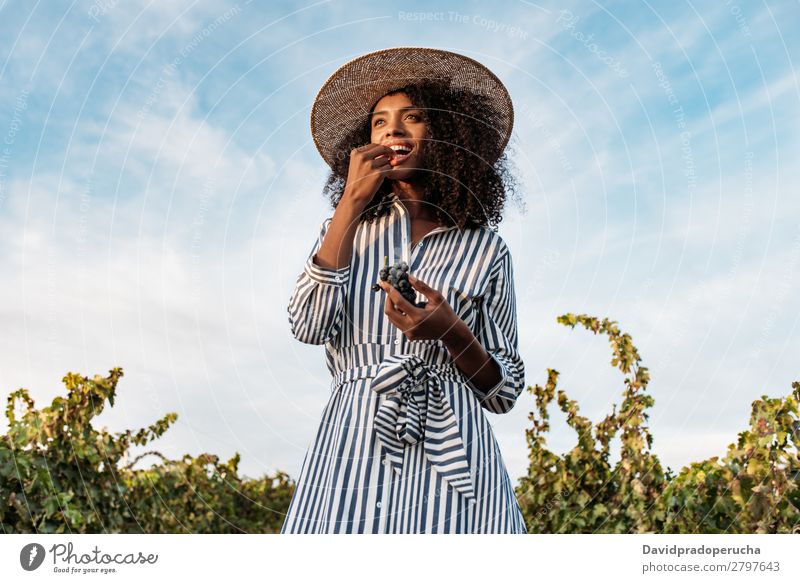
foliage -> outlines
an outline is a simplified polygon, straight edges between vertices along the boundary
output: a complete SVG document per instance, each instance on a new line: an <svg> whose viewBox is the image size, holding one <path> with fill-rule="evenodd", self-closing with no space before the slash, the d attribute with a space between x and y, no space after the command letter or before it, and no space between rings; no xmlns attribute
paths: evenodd
<svg viewBox="0 0 800 583"><path fill-rule="evenodd" d="M699 530L710 533L800 533L800 465L800 421L798 417L798 401L800 397L800 382L792 382L793 393L782 399L769 398L765 395L753 403L749 429L739 433L737 443L729 445L724 459L720 460L716 457L685 467L664 492L663 501L668 514L664 530L673 533Z"/></svg>
<svg viewBox="0 0 800 583"><path fill-rule="evenodd" d="M783 399L763 398L754 402L749 429L740 433L738 444L729 446L727 456L720 462L716 457L690 465L674 476L669 468L665 471L652 451L653 439L646 424L654 399L645 392L650 376L628 334L621 333L615 321L568 313L559 317L558 322L573 328L579 324L596 334L606 334L612 349L612 364L623 372L625 389L619 412L614 404L613 411L597 424L578 414L578 404L557 387L558 371L549 368L546 385L527 388L535 396L536 412L528 415L534 426L526 431L530 463L527 475L521 478L516 492L530 533L632 533L659 532L680 533L775 533L800 532L800 457L800 422L798 418L799 382L793 383L793 394ZM545 435L550 430L548 407L554 399L577 434L577 445L566 454L558 456L547 449ZM612 467L609 460L610 443L620 434L620 460Z"/></svg>
<svg viewBox="0 0 800 583"><path fill-rule="evenodd" d="M176 413L169 413L148 428L114 434L92 428L91 419L103 411L106 400L113 406L118 381L123 375L121 368L114 368L107 377L95 376L92 380L69 372L63 380L68 391L67 398L57 396L48 407L37 410L26 389L20 389L9 395L6 413L9 423L8 434L0 436L0 524L4 533L175 533L278 532L294 488L287 474L281 472L254 481L237 476L239 454L224 464L214 455L184 456L182 460L168 460L158 452L147 452L161 458L163 463L148 469L132 469L141 456L126 464L131 445L143 446L162 436L177 419ZM19 418L14 409L21 401L26 409Z"/></svg>
<svg viewBox="0 0 800 583"><path fill-rule="evenodd" d="M557 321L573 328L579 324L595 334L606 334L612 350L611 364L624 374L623 402L596 425L580 414L578 404L557 387L559 372L550 368L545 386L527 387L535 397L536 411L528 415L533 425L526 431L530 464L516 491L530 533L800 533L800 420L798 416L800 382L792 383L793 393L783 398L762 398L753 402L749 428L739 433L737 442L728 446L727 455L693 463L674 474L652 453L653 439L646 422L655 399L646 392L650 377L629 334L620 332L616 322L584 315L564 314ZM209 453L170 461L157 451L147 451L128 464L130 447L147 445L162 436L178 418L172 412L148 427L114 434L93 428L91 419L102 412L107 401L112 407L122 370L115 367L107 377L86 378L70 372L64 378L68 396L57 396L48 407L38 410L25 388L12 392L7 401L8 432L0 437L0 525L4 533L196 533L279 532L295 486L284 471L255 480L238 476L239 454L224 463ZM545 435L550 429L548 408L554 400L577 435L577 445L563 456L547 450ZM158 456L162 462L144 470L133 466L146 455ZM611 466L610 446L619 437L620 460Z"/></svg>

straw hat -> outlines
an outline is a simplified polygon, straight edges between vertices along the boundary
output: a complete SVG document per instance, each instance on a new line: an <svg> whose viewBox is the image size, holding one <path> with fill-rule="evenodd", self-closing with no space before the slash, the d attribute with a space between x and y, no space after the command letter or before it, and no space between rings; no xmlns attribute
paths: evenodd
<svg viewBox="0 0 800 583"><path fill-rule="evenodd" d="M342 137L362 124L376 102L389 92L416 81L428 79L448 80L451 88L470 91L488 97L497 113L482 121L501 136L499 149L493 155L492 164L501 155L511 135L514 117L511 99L503 83L484 65L464 55L438 49L419 47L397 47L367 53L344 64L329 77L316 96L311 113L311 131L317 148L325 161L332 167L336 157L335 146Z"/></svg>

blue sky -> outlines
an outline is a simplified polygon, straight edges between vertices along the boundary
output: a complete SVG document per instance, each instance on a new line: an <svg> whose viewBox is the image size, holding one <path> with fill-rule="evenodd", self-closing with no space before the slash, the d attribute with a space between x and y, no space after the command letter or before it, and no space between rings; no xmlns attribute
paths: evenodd
<svg viewBox="0 0 800 583"><path fill-rule="evenodd" d="M488 65L508 87L517 112L511 151L523 187L520 201L510 203L500 230L514 257L522 353L528 385L545 382L548 366L561 372L560 384L592 420L600 420L620 398L622 386L604 339L558 325L555 317L568 311L612 318L630 333L652 375L654 451L672 468L718 454L746 427L752 401L762 395L783 396L800 376L800 199L797 194L800 86L795 71L800 39L793 25L800 14L797 3L656 3L410 2L398 3L98 2L0 2L0 306L0 385L5 393L25 385L40 405L64 390L59 381L68 370L93 375L121 365L125 370L115 407L97 421L113 430L145 426L169 411L179 412L178 423L157 445L167 456L208 451L226 458L240 451L242 472L253 477L282 468L296 477L330 390L321 346L302 345L290 336L285 307L321 221L332 213L321 192L327 168L313 146L309 128L310 107L321 84L341 64L370 50L405 45L437 47L466 54ZM526 392L508 415L490 415L512 478L522 475L528 459L524 435L534 398ZM550 446L563 453L576 442L555 410Z"/></svg>

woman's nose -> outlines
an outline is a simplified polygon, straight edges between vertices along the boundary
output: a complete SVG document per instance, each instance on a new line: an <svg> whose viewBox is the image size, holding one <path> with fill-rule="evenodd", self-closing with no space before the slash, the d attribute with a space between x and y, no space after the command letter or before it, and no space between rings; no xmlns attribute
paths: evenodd
<svg viewBox="0 0 800 583"><path fill-rule="evenodd" d="M403 128L399 126L391 126L386 129L386 136L389 137L401 135L404 135L405 132Z"/></svg>
<svg viewBox="0 0 800 583"><path fill-rule="evenodd" d="M391 120L387 122L385 129L387 137L402 135L405 133L405 129L403 128L402 123L398 120Z"/></svg>

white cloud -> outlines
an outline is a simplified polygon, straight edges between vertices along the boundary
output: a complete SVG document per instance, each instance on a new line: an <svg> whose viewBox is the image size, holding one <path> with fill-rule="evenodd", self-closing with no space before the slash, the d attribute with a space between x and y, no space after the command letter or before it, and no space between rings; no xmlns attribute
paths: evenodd
<svg viewBox="0 0 800 583"><path fill-rule="evenodd" d="M203 116L207 95L221 95L227 87L191 87L188 80L201 77L203 65L189 59L154 92L164 64L225 7L204 3L177 19L187 4L152 5L128 31L143 5L116 4L95 28L89 44L99 51L78 60L69 87L86 88L111 46L128 66L159 42L119 97L101 76L98 88L107 91L89 101L75 139L63 148L48 133L31 179L18 170L9 182L0 223L1 307L0 384L7 390L28 385L41 405L63 389L57 382L68 369L92 376L118 364L125 368L116 406L101 418L114 429L144 426L169 411L178 411L181 419L156 447L176 457L184 452L243 453L242 469L252 476L278 467L296 475L329 393L322 349L292 340L284 309L321 220L333 212L321 194L326 168L311 146L299 150L310 157L277 153L308 142L307 132L288 143L265 142L256 151L217 118ZM762 392L785 395L800 347L793 333L800 305L781 289L798 278L790 269L794 236L789 219L800 211L789 189L795 177L782 166L775 176L773 153L785 161L794 142L754 145L753 209L745 215L740 144L720 128L740 115L736 101L724 103L691 123L695 153L703 171L690 209L681 188L685 183L675 120L658 118L667 100L635 40L624 38L619 50L643 104L586 47L569 45L568 57L591 78L579 80L545 47L564 32L552 24L557 14L522 5L517 12L501 13L496 20L519 24L534 38L523 41L471 26L411 26L400 36L468 52L477 47L509 85L517 107L518 163L526 181L527 216L510 207L500 230L514 254L528 384L544 383L547 366L562 371L561 385L591 419L599 420L621 396L620 375L610 367L606 339L556 325L554 317L569 310L610 317L631 333L653 375L655 450L672 468L723 451L747 421L750 400ZM666 67L686 49L702 80L710 75L702 22L669 23L679 40L653 19L630 29ZM54 88L72 54L55 46L43 56L47 26L39 22L40 35L25 35L9 69L15 76L43 57L36 92ZM526 392L512 413L491 418L513 480L524 473L527 460L524 433L534 401ZM738 88L747 123L772 104L780 124L793 123L782 113L793 96L795 77L785 74L769 78L767 88L744 83ZM279 33L295 39L292 26L301 21L306 35L340 23L345 5L327 4L288 23ZM314 50L333 60L328 35L281 54L287 72L315 66ZM241 33L257 8L251 6L204 41L203 50ZM340 54L361 53L371 29L353 24L331 32L347 37ZM704 103L691 78L668 70L683 105ZM35 137L52 97L34 92L26 125ZM554 421L551 446L561 453L575 444L572 431ZM271 80L244 78L241 96L263 95ZM302 105L311 99L305 77L284 87ZM706 21L713 30L727 15L720 10ZM261 35L259 49L275 49L273 37ZM16 143L14 163L21 162L28 146Z"/></svg>

